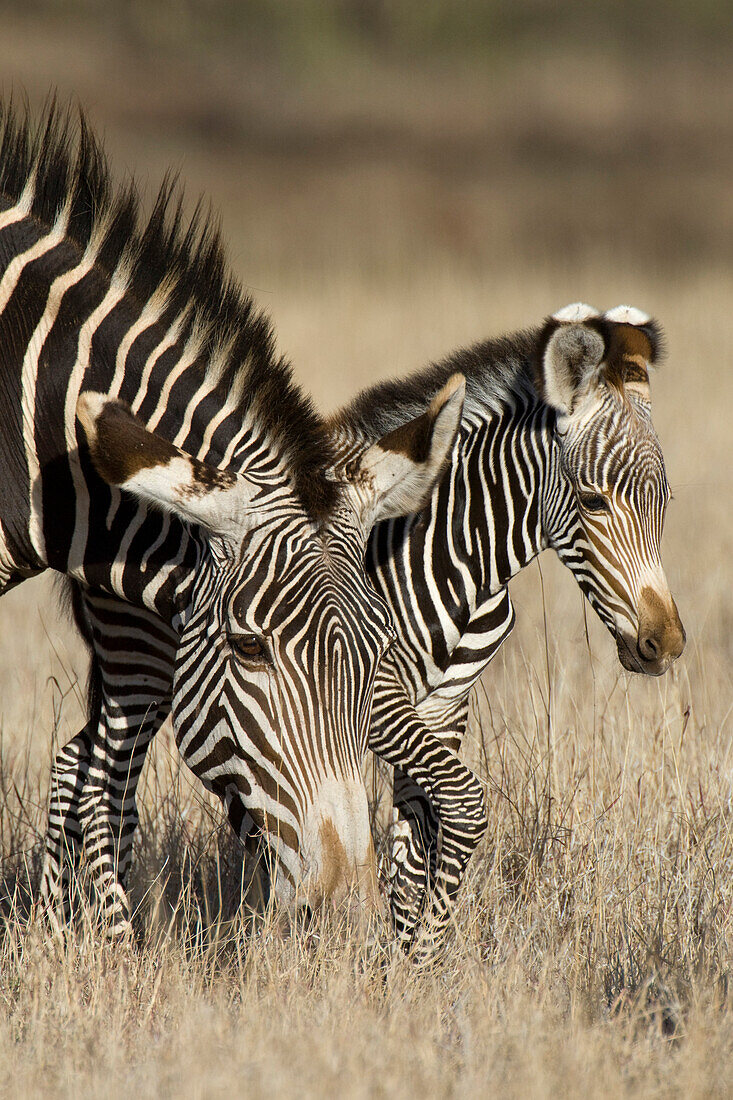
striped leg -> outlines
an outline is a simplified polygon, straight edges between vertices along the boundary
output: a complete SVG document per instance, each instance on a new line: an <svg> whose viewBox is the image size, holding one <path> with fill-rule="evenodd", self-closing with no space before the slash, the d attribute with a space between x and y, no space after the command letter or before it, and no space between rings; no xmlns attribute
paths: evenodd
<svg viewBox="0 0 733 1100"><path fill-rule="evenodd" d="M456 892L466 865L481 834L477 829L469 828L468 845L465 839L465 826L457 831L445 828L423 788L399 766L394 772L394 823L392 857L390 872L390 904L396 926L402 930L401 937L412 934L420 917L424 916L428 899L444 899L444 916L448 915L447 905ZM468 700L460 700L441 725L440 739L449 751L458 754L468 720ZM429 925L436 931L434 914ZM455 799L463 799L456 790Z"/></svg>
<svg viewBox="0 0 733 1100"><path fill-rule="evenodd" d="M137 819L135 792L149 743L168 714L176 636L159 618L114 599L84 593L85 625L94 644L90 723L58 755L54 767L41 900L53 923L69 918L69 873L84 850L109 936L116 937L129 929L129 910L125 889Z"/></svg>
<svg viewBox="0 0 733 1100"><path fill-rule="evenodd" d="M476 776L458 757L456 752L432 731L405 695L403 686L385 670L378 676L369 746L378 756L402 771L405 780L398 776L398 815L390 889L394 924L399 941L407 949L410 945L425 904L432 862L435 867L431 927L443 924L467 863L487 826L487 813L483 788ZM440 859L435 856L438 819L441 827ZM464 729L467 708L464 702L460 708Z"/></svg>
<svg viewBox="0 0 733 1100"><path fill-rule="evenodd" d="M70 742L58 751L52 767L48 823L40 891L41 907L55 931L70 920L71 910L70 891L81 848L82 836L78 813L79 800L87 778L91 759L92 739L98 725L98 717L94 717Z"/></svg>
<svg viewBox="0 0 733 1100"><path fill-rule="evenodd" d="M150 700L133 714L115 699L105 699L97 735L93 744L91 762L78 805L78 813L83 839L84 854L89 865L108 935L113 939L129 930L129 908L125 888L131 858L133 836L138 820L135 796L137 784L150 741L164 720L168 709Z"/></svg>
<svg viewBox="0 0 733 1100"><path fill-rule="evenodd" d="M389 890L390 906L395 926L402 941L408 944L417 921L424 913L427 900L434 888L437 863L439 820L430 801L421 787L401 768L395 767L394 772L393 797L393 826L391 860L389 868Z"/></svg>
<svg viewBox="0 0 733 1100"><path fill-rule="evenodd" d="M396 928L405 947L412 944L421 916L425 916L415 952L428 955L439 940L468 861L487 825L484 791L475 775L457 758L466 728L470 690L513 628L514 612L506 589L487 598L477 608L458 646L454 647L442 684L413 707L403 692L400 696L396 674L390 682L378 681L374 705L373 729L379 723L382 741L387 739L390 762L396 765L394 794L396 818L390 894ZM371 747L379 740L372 732Z"/></svg>

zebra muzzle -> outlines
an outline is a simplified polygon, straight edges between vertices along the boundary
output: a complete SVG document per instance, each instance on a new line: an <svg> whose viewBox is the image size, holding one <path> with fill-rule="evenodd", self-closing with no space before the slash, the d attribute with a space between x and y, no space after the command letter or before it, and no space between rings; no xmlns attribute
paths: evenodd
<svg viewBox="0 0 733 1100"><path fill-rule="evenodd" d="M686 640L686 635L675 602L668 592L665 599L650 587L644 587L641 593L638 606L638 625L635 639L618 633L617 644L619 659L627 670L653 676L663 675L683 652Z"/></svg>
<svg viewBox="0 0 733 1100"><path fill-rule="evenodd" d="M319 796L307 813L304 824L302 851L305 875L297 896L311 908L316 909L328 905L338 909L372 912L380 905L375 856L370 827L366 794L363 784L360 780L328 781L319 792Z"/></svg>

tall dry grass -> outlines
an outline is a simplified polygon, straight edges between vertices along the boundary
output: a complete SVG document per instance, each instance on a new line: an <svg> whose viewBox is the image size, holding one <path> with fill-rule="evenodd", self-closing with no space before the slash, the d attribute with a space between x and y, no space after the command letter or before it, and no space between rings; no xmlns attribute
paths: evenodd
<svg viewBox="0 0 733 1100"><path fill-rule="evenodd" d="M637 57L531 57L486 71L357 66L346 81L338 63L310 83L249 56L240 62L139 56L100 31L29 22L16 16L4 22L0 59L8 80L24 82L37 100L53 81L78 93L104 127L119 170L133 164L153 182L171 161L220 205L236 268L275 317L280 343L323 406L332 407L377 376L403 373L474 339L523 326L578 297L605 308L627 300L654 313L667 330L669 354L653 383L655 414L674 492L665 534L664 559L689 637L685 655L664 679L644 682L620 671L609 637L585 611L571 577L548 555L512 585L519 625L476 691L466 751L487 784L492 822L458 900L448 953L432 970L419 973L385 951L386 928L365 939L325 917L305 929L286 928L276 914L254 918L242 900L242 861L218 813L177 760L168 731L159 735L140 785L141 824L133 869L136 945L105 947L88 910L60 947L31 918L43 834L52 743L69 738L83 722L85 654L58 614L49 582L32 581L0 601L0 1096L420 1095L729 1096L733 1090L732 925L733 496L730 485L733 325L733 284L725 244L730 226L730 71L691 56L656 67L653 95ZM385 805L374 816L384 846Z"/></svg>
<svg viewBox="0 0 733 1100"><path fill-rule="evenodd" d="M83 653L52 616L46 587L35 609L21 589L2 603L5 644L1 816L6 923L0 950L1 1048L9 1095L90 1095L134 1089L142 1095L296 1094L393 1094L608 1095L728 1095L732 1087L733 1016L727 982L731 964L732 794L730 588L731 510L724 506L725 424L709 410L731 398L724 364L731 331L709 325L698 288L657 288L655 310L679 334L655 383L656 417L669 460L675 499L670 511L664 556L689 634L688 650L671 675L644 682L619 670L610 639L584 612L572 579L547 555L515 583L519 626L476 693L467 750L488 785L492 824L460 895L448 957L431 972L419 974L383 953L386 931L369 945L328 921L301 932L283 929L274 917L254 922L240 906L241 860L218 814L178 765L169 736L161 734L142 782L141 825L133 877L138 943L133 949L106 948L87 917L62 950L25 919L44 821L51 730L64 738L80 720L78 686L84 675ZM716 279L705 293L712 312L724 289ZM364 291L364 311L374 308L373 291Z"/></svg>

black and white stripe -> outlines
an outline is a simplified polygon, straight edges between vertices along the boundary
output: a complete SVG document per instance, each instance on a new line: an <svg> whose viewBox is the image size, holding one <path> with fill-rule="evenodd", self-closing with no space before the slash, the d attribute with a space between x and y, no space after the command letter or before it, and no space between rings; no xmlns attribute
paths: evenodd
<svg viewBox="0 0 733 1100"><path fill-rule="evenodd" d="M345 455L392 426L451 371L462 370L468 382L464 416L448 474L422 514L378 525L366 553L370 579L390 610L398 640L379 668L369 745L395 767L396 822L391 873L391 901L398 934L410 944L431 885L434 901L420 941L428 948L441 930L467 861L486 826L486 813L480 784L457 756L466 725L470 690L513 627L514 615L506 584L545 547L554 546L617 641L625 667L658 675L682 652L684 634L661 567L659 552L668 488L660 446L651 424L647 370L656 357L659 337L655 324L639 311L621 307L602 316L588 307L572 306L550 319L542 328L476 346L402 382L390 382L366 391L334 421Z"/></svg>
<svg viewBox="0 0 733 1100"><path fill-rule="evenodd" d="M422 418L427 448L418 458L378 441L362 457L352 480L338 487L330 471L335 457L321 422L275 350L271 326L227 273L217 233L197 213L187 226L169 186L163 187L148 221L141 220L133 187L114 195L103 156L82 120L77 125L51 107L38 129L6 109L0 128L0 593L49 566L71 579L76 620L90 644L92 656L89 723L55 760L42 899L52 920L67 915L66 879L83 847L113 933L128 926L124 884L135 821L135 787L147 745L170 708L180 750L203 781L224 800L232 823L243 836L256 826L276 850L278 895L315 901L357 884L365 899L374 895L374 863L361 765L377 666L392 633L386 610L366 581L362 554L371 524L427 500L452 445L462 406L462 384L455 378Z"/></svg>
<svg viewBox="0 0 733 1100"><path fill-rule="evenodd" d="M655 326L636 311L612 311L604 316L575 306L553 317L543 328L477 346L415 376L368 390L332 422L339 450L338 469L350 468L370 441L405 424L456 368L466 375L469 396L448 472L421 515L382 522L374 529L367 552L369 576L391 613L397 638L377 673L369 746L395 768L395 822L390 899L400 939L409 946L430 892L433 899L422 945L427 950L441 930L464 868L487 824L482 785L457 757L466 726L470 690L513 627L514 614L507 587L509 580L545 547L554 546L618 641L622 661L635 651L636 668L661 672L680 651L684 636L659 565L659 542L668 490L660 448L650 422L648 385L638 363L639 346L653 362L659 340ZM667 610L667 637L659 620L653 632L639 611L650 584ZM143 738L129 768L137 776L146 744ZM638 645L656 636L660 652L643 654Z"/></svg>

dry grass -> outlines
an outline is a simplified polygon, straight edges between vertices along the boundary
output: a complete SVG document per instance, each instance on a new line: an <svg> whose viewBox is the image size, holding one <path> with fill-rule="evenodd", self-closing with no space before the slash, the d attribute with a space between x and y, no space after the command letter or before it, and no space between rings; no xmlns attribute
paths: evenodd
<svg viewBox="0 0 733 1100"><path fill-rule="evenodd" d="M0 832L4 925L0 942L0 1095L276 1095L727 1096L733 1093L732 906L733 502L729 482L733 279L722 261L731 204L723 164L733 80L688 58L679 75L668 65L657 97L644 96L637 68L586 57L574 69L550 58L529 79L533 64L486 77L423 74L401 84L395 71L372 83L362 70L336 96L327 78L298 95L297 82L236 83L225 64L195 84L189 62L136 59L133 84L123 96L123 49L102 36L82 50L60 31L9 23L0 46L5 72L40 95L50 81L76 88L105 126L119 164L134 163L154 181L170 159L222 206L237 266L274 314L282 343L323 405L333 406L374 377L407 370L474 338L520 326L579 296L603 307L629 300L657 314L668 332L669 356L654 385L655 409L675 496L666 530L665 561L688 633L688 649L673 673L658 682L636 680L619 671L609 638L584 612L572 579L547 556L513 585L519 625L477 692L467 751L487 779L492 826L460 896L449 954L432 972L418 973L331 921L301 931L284 929L274 917L253 922L240 905L241 860L216 811L177 763L168 735L160 735L143 779L133 890L138 938L135 948L108 948L84 920L62 950L25 919L43 830L52 736L64 740L81 724L85 657L67 625L55 617L49 584L32 581L0 603ZM372 123L339 154L338 124L348 133L360 107ZM641 137L655 138L632 171L620 163ZM251 123L260 108L275 139L254 141ZM486 149L502 148L494 170Z"/></svg>

